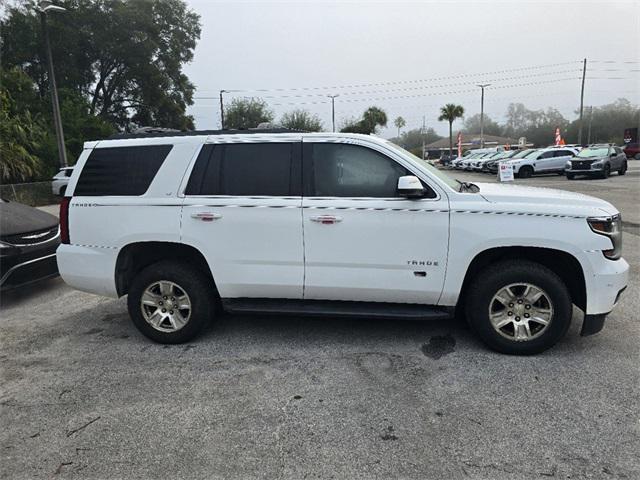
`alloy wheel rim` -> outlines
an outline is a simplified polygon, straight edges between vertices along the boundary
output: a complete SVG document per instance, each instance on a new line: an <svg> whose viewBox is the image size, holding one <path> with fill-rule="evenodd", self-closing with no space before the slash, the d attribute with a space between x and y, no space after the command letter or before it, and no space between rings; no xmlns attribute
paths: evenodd
<svg viewBox="0 0 640 480"><path fill-rule="evenodd" d="M140 304L143 317L148 324L156 330L165 333L170 333L175 332L183 328L188 322L191 316L192 306L190 298L184 289L179 285L173 282L165 280L160 280L149 285L144 291L141 297Z"/></svg>
<svg viewBox="0 0 640 480"><path fill-rule="evenodd" d="M492 298L489 304L489 320L494 330L502 336L512 341L521 342L530 341L543 335L547 330L553 319L554 308L549 295L541 288L529 283L514 283L501 288Z"/></svg>

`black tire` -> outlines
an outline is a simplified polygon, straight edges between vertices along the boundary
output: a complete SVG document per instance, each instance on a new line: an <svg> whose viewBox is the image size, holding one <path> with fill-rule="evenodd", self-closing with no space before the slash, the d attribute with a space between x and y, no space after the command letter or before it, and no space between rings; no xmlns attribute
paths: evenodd
<svg viewBox="0 0 640 480"><path fill-rule="evenodd" d="M625 161L624 160L621 167L618 171L618 174L621 175L625 175L627 170L627 162Z"/></svg>
<svg viewBox="0 0 640 480"><path fill-rule="evenodd" d="M534 172L533 168L530 166L524 165L526 166L521 167L517 175L521 178L531 178Z"/></svg>
<svg viewBox="0 0 640 480"><path fill-rule="evenodd" d="M487 267L478 274L470 284L467 290L465 305L465 311L470 325L484 343L492 349L505 354L522 355L536 354L546 350L558 342L566 333L571 323L572 309L571 297L566 286L554 272L539 264L529 261L513 261L500 262ZM503 288L520 282L528 283L544 291L548 297L553 308L553 313L545 330L541 330L538 336L525 341L517 341L498 333L491 323L489 313L493 297Z"/></svg>
<svg viewBox="0 0 640 480"><path fill-rule="evenodd" d="M635 154L634 159L639 160L640 160L640 153L636 153L638 154Z"/></svg>
<svg viewBox="0 0 640 480"><path fill-rule="evenodd" d="M187 342L196 336L212 319L215 309L215 292L212 281L205 276L201 271L185 263L169 261L161 261L145 268L135 277L130 287L127 301L129 314L135 326L147 337L159 343L168 344L177 344ZM181 328L172 332L159 331L147 322L142 312L141 299L144 292L152 284L163 280L177 284L189 297L191 305L189 318L185 325Z"/></svg>
<svg viewBox="0 0 640 480"><path fill-rule="evenodd" d="M60 188L59 196L64 197L66 192L67 186L64 186Z"/></svg>
<svg viewBox="0 0 640 480"><path fill-rule="evenodd" d="M575 178L575 174L571 173L566 173L566 178L569 180L574 180Z"/></svg>
<svg viewBox="0 0 640 480"><path fill-rule="evenodd" d="M600 178L605 179L609 178L611 170L611 168L609 164L605 164L603 168L603 170L601 174L600 173Z"/></svg>

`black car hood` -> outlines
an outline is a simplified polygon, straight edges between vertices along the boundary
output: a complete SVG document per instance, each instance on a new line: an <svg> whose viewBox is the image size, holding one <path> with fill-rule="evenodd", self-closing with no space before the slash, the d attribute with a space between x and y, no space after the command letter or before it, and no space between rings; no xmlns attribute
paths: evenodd
<svg viewBox="0 0 640 480"><path fill-rule="evenodd" d="M29 206L20 203L0 201L0 236L14 235L42 230L55 227L58 223L58 219L53 215Z"/></svg>

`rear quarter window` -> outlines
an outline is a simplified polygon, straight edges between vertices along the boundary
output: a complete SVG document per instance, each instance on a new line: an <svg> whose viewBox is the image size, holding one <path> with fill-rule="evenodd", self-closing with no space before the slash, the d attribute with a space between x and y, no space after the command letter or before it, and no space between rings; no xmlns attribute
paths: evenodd
<svg viewBox="0 0 640 480"><path fill-rule="evenodd" d="M142 195L146 192L159 169L171 150L173 145L152 145L144 146L101 148L94 149L89 156L83 168L74 191L74 195L81 196L137 196Z"/></svg>

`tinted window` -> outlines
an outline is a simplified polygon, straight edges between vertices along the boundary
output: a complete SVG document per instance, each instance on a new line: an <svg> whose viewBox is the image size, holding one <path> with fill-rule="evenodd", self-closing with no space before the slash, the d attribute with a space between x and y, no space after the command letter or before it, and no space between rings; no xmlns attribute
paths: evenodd
<svg viewBox="0 0 640 480"><path fill-rule="evenodd" d="M229 144L207 145L203 147L195 165L186 189L186 194L248 196L285 196L295 194L295 177L292 173L293 161L293 143L248 143L246 144ZM298 175L297 182L301 182Z"/></svg>
<svg viewBox="0 0 640 480"><path fill-rule="evenodd" d="M109 148L97 148L92 151L87 160L78 180L74 194L80 196L112 196L116 195L137 196L145 193L160 167L172 148L172 145L154 145L150 146L119 147Z"/></svg>
<svg viewBox="0 0 640 480"><path fill-rule="evenodd" d="M548 151L543 153L537 158L540 159L545 159L550 158L554 156L554 152L552 151Z"/></svg>
<svg viewBox="0 0 640 480"><path fill-rule="evenodd" d="M412 174L403 167L391 159L371 149L359 146L346 144L319 144L312 144L312 178L313 195L320 196L351 197L397 197L397 191L398 177Z"/></svg>
<svg viewBox="0 0 640 480"><path fill-rule="evenodd" d="M573 156L573 152L566 150L557 150L555 153L555 157Z"/></svg>

